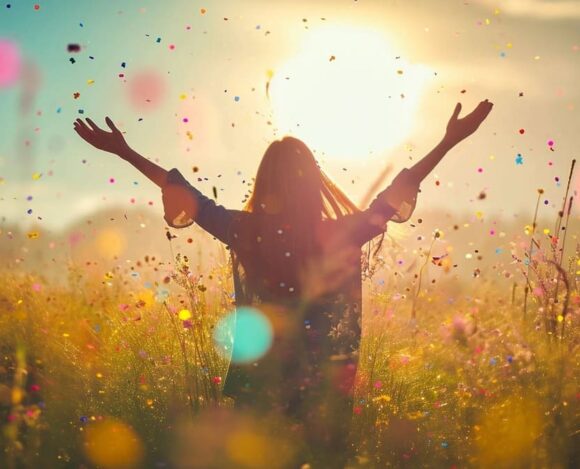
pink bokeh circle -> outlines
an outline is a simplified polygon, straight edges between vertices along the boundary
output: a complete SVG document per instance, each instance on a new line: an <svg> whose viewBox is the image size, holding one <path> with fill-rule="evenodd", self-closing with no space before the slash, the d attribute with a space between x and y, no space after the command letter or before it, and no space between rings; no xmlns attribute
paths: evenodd
<svg viewBox="0 0 580 469"><path fill-rule="evenodd" d="M19 79L21 71L21 58L19 49L16 43L7 39L0 39L0 88L11 86Z"/></svg>

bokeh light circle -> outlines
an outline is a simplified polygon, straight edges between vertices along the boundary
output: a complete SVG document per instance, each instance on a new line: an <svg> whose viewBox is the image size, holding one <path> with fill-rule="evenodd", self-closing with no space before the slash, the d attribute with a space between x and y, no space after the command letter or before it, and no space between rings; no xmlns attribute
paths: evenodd
<svg viewBox="0 0 580 469"><path fill-rule="evenodd" d="M144 70L134 74L129 80L128 87L128 96L134 109L139 112L155 110L161 105L165 96L166 85L163 76L155 70Z"/></svg>
<svg viewBox="0 0 580 469"><path fill-rule="evenodd" d="M110 418L92 423L87 427L84 438L84 446L85 452L90 461L97 466L102 468L109 469L134 468L139 466L143 458L144 449L141 440L133 429L128 425L118 419Z"/></svg>
<svg viewBox="0 0 580 469"><path fill-rule="evenodd" d="M273 329L270 321L260 310L250 307L241 307L236 310L229 313L219 321L214 331L214 343L219 352L228 357L231 352L231 359L233 363L250 363L255 361L262 357L268 351L272 344L273 338Z"/></svg>
<svg viewBox="0 0 580 469"><path fill-rule="evenodd" d="M0 39L0 88L7 87L15 83L19 79L21 70L21 58L18 46L12 41L5 39Z"/></svg>

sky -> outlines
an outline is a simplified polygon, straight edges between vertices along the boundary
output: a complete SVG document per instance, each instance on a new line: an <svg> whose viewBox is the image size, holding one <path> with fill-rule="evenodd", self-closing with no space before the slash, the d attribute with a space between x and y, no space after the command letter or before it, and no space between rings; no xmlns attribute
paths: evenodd
<svg viewBox="0 0 580 469"><path fill-rule="evenodd" d="M363 200L376 178L388 165L392 168L390 177L427 154L441 139L456 103L461 101L464 115L486 98L495 103L492 112L475 134L455 147L423 183L419 206L487 217L511 217L533 212L538 188L544 188L541 210L548 215L561 207L572 158L577 158L580 141L579 94L580 2L528 0L490 1L409 0L231 1L44 1L0 0L0 227L38 224L52 230L64 229L70 224L108 206L150 208L162 214L160 191L124 161L89 146L72 131L74 119L88 117L104 125L104 116L111 116L134 149L168 169L176 167L208 197L216 187L218 203L239 210L264 152L271 141L292 134L311 147L322 168L358 204ZM572 190L579 191L579 177L574 178ZM69 52L69 45L78 45L80 51Z"/></svg>

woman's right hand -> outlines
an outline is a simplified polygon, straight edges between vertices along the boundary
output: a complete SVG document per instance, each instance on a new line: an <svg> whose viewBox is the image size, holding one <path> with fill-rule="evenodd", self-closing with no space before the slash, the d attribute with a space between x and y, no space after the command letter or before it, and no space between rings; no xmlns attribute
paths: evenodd
<svg viewBox="0 0 580 469"><path fill-rule="evenodd" d="M87 124L81 119L77 119L74 124L74 129L80 137L93 146L98 149L119 155L126 154L129 147L121 133L110 118L106 117L105 121L111 130L110 132L104 130L98 127L91 119L87 118Z"/></svg>

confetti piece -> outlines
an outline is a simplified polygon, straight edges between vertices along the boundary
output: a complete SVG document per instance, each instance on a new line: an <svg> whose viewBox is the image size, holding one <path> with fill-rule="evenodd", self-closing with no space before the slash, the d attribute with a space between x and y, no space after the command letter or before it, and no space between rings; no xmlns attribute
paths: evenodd
<svg viewBox="0 0 580 469"><path fill-rule="evenodd" d="M180 320L185 321L191 318L192 316L191 312L189 310L185 309L179 311L178 316Z"/></svg>
<svg viewBox="0 0 580 469"><path fill-rule="evenodd" d="M87 82L88 85L90 85L94 84L95 80L93 79L88 79Z"/></svg>
<svg viewBox="0 0 580 469"><path fill-rule="evenodd" d="M519 129L519 133L523 135L525 133L525 129L521 128Z"/></svg>
<svg viewBox="0 0 580 469"><path fill-rule="evenodd" d="M77 53L81 51L81 47L79 44L73 43L69 43L67 47L67 51L70 53Z"/></svg>
<svg viewBox="0 0 580 469"><path fill-rule="evenodd" d="M32 174L32 179L35 180L39 180L41 178L42 174L37 172L36 172Z"/></svg>
<svg viewBox="0 0 580 469"><path fill-rule="evenodd" d="M523 161L523 156L519 153L518 153L515 159L516 166L517 165L523 165L524 159Z"/></svg>

